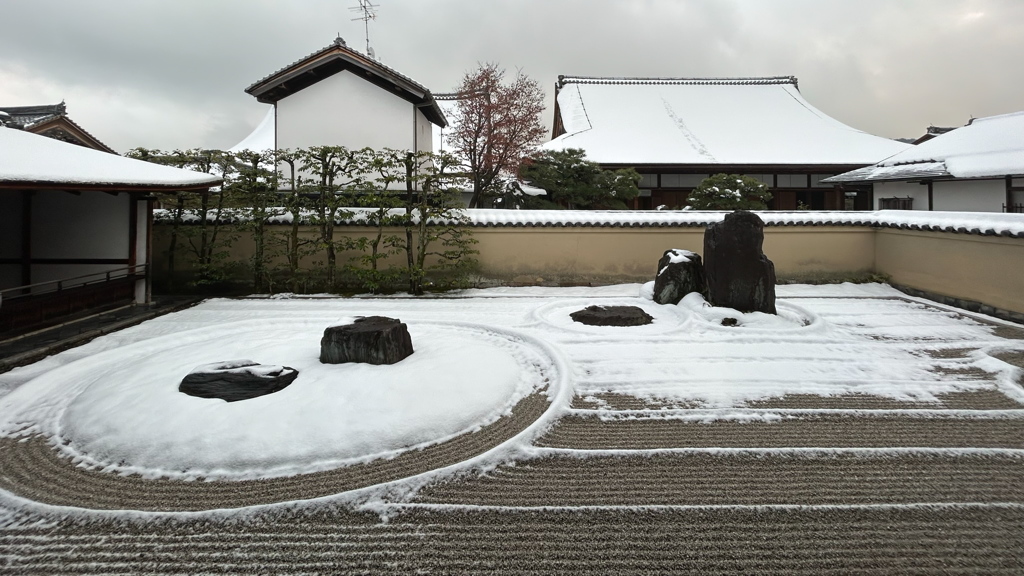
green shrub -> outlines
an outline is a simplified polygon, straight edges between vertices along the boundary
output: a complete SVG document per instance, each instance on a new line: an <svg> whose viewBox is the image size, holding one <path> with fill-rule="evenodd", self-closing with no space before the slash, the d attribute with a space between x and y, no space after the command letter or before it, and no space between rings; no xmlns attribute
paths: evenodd
<svg viewBox="0 0 1024 576"><path fill-rule="evenodd" d="M766 185L751 177L732 174L716 174L704 179L689 195L686 209L705 210L758 210L767 208L767 203L772 197Z"/></svg>

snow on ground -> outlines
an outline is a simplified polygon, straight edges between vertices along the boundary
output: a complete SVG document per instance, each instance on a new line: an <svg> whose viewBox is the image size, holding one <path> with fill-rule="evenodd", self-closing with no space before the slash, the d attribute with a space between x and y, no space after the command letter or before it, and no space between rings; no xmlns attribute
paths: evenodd
<svg viewBox="0 0 1024 576"><path fill-rule="evenodd" d="M598 288L509 288L461 291L448 298L285 298L213 299L189 309L158 318L0 376L0 432L4 435L45 434L62 450L85 464L152 477L250 478L290 475L391 456L471 432L503 416L521 399L537 390L548 394L556 413L566 412L570 396L552 388L566 383L577 396L593 399L610 393L691 405L730 417L771 419L777 416L751 413L747 402L790 394L837 395L862 394L929 402L946 393L997 388L1007 396L1024 402L1024 395L1014 381L1019 370L992 358L985 352L1024 346L993 335L995 320L910 298L885 285L778 286L780 316L749 314L710 306L695 294L675 306L659 306L643 296L650 288L633 284ZM397 317L409 325L416 353L394 366L323 365L318 362L320 336L327 325L361 314ZM176 391L182 377L199 365L240 358L296 368L301 374L289 388L268 396L233 403L187 396ZM573 323L568 314L594 304L640 306L655 319L649 326L597 327ZM945 377L937 368L978 369L996 373L996 378ZM952 346L975 349L966 359L944 360L926 352ZM738 318L737 326L722 326L725 317Z"/></svg>

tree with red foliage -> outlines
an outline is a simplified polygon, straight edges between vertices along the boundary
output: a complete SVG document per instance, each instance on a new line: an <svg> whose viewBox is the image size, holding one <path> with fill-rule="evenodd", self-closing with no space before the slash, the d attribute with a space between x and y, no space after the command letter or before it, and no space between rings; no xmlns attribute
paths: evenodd
<svg viewBox="0 0 1024 576"><path fill-rule="evenodd" d="M488 194L492 193L501 175L514 176L523 158L534 152L545 132L539 117L544 108L542 90L537 82L518 71L514 80L506 84L502 84L506 72L495 63L486 63L465 75L457 91L457 104L453 120L453 129L448 138L457 154L465 161L473 182L473 193L469 208L478 208Z"/></svg>

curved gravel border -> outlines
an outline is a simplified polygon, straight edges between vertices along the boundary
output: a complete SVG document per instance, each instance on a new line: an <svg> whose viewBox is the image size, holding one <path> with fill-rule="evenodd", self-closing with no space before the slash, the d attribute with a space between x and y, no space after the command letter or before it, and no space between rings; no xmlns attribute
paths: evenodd
<svg viewBox="0 0 1024 576"><path fill-rule="evenodd" d="M536 421L551 405L545 393L535 393L523 399L512 409L512 413L481 429L417 451L406 452L392 458L320 472L280 478L238 481L188 481L173 479L144 479L138 476L124 476L80 467L54 449L45 438L39 436L19 439L0 438L0 488L24 498L45 504L107 510L131 510L177 512L235 508L317 498L400 479L459 463L479 455L514 437Z"/></svg>

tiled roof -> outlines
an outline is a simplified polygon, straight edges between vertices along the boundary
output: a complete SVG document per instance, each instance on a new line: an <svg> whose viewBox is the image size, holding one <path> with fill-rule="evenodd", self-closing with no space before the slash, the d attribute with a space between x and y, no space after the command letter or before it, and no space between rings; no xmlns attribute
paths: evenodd
<svg viewBox="0 0 1024 576"><path fill-rule="evenodd" d="M556 86L560 88L567 83L588 84L619 85L769 85L790 84L798 88L798 79L794 76L755 77L713 78L709 77L701 78L632 77L591 77L560 75Z"/></svg>
<svg viewBox="0 0 1024 576"><path fill-rule="evenodd" d="M262 102L271 103L300 90L328 76L346 69L357 69L374 76L381 83L397 90L403 98L419 106L430 121L440 126L446 126L447 122L429 90L414 80L368 56L348 47L344 40L338 36L334 42L322 49L308 55L250 85L245 91Z"/></svg>
<svg viewBox="0 0 1024 576"><path fill-rule="evenodd" d="M115 154L116 152L67 116L66 104L62 101L60 104L12 107L0 107L0 111L8 113L10 127L18 128L60 140ZM46 126L51 123L55 125ZM65 125L62 129L61 124Z"/></svg>
<svg viewBox="0 0 1024 576"><path fill-rule="evenodd" d="M928 178L945 178L950 176L944 162L919 162L889 166L873 165L821 180L826 183L853 182L914 180Z"/></svg>
<svg viewBox="0 0 1024 576"><path fill-rule="evenodd" d="M11 123L16 124L21 127L26 129L40 122L66 115L66 104L63 102L53 105L46 105L7 107L0 106L0 111L5 112L9 115Z"/></svg>

